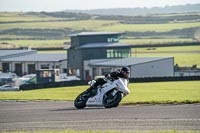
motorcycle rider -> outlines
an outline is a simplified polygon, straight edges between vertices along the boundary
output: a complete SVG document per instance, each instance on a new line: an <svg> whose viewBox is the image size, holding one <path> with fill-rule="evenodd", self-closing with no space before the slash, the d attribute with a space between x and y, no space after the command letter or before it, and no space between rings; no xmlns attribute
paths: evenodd
<svg viewBox="0 0 200 133"><path fill-rule="evenodd" d="M106 73L105 78L99 78L95 80L96 82L87 90L91 90L94 95L96 94L97 86L101 85L101 86L107 82L107 79L110 79L115 80L119 78L124 78L128 80L130 72L130 69L127 67L122 67L120 71L116 71L109 73L111 74L107 74Z"/></svg>
<svg viewBox="0 0 200 133"><path fill-rule="evenodd" d="M128 79L129 78L130 70L128 67L122 67L120 71L111 72L110 75L111 78L118 79L118 77Z"/></svg>

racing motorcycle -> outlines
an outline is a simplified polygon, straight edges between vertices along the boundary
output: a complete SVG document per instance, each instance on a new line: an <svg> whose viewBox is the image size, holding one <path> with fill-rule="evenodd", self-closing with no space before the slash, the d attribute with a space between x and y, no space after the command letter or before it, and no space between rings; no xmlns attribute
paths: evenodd
<svg viewBox="0 0 200 133"><path fill-rule="evenodd" d="M97 86L97 88L96 89L92 90L89 90L89 89L83 92L79 95L77 97L74 102L74 106L78 109L81 109L87 106L89 107L96 106L102 106L106 108L108 108L117 107L124 96L128 95L130 92L127 85L128 85L128 83L127 79L123 78L119 78L115 80L107 80L107 82L101 86ZM95 80L93 80L90 82L90 86L93 86L95 82ZM95 92L93 91L95 90Z"/></svg>

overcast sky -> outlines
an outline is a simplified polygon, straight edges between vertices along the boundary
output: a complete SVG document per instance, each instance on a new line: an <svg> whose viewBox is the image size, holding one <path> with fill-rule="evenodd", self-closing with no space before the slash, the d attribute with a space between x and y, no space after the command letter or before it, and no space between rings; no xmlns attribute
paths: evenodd
<svg viewBox="0 0 200 133"><path fill-rule="evenodd" d="M180 5L191 4L200 3L200 0L0 0L0 11L22 11L26 12L29 11L60 11L68 9L79 9L77 10L84 9L96 9L115 8L125 8L144 7L150 8L153 7L159 7L176 5Z"/></svg>

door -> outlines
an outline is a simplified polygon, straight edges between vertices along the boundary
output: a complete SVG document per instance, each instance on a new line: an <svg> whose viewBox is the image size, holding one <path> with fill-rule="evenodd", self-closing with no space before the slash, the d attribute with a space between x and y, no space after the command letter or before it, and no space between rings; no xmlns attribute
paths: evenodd
<svg viewBox="0 0 200 133"><path fill-rule="evenodd" d="M9 65L10 67L9 63L2 63L2 71L5 72L9 72L10 70L10 69Z"/></svg>
<svg viewBox="0 0 200 133"><path fill-rule="evenodd" d="M35 64L28 64L28 74L35 74L36 72Z"/></svg>
<svg viewBox="0 0 200 133"><path fill-rule="evenodd" d="M22 76L22 63L19 63L15 64L15 72L18 76Z"/></svg>

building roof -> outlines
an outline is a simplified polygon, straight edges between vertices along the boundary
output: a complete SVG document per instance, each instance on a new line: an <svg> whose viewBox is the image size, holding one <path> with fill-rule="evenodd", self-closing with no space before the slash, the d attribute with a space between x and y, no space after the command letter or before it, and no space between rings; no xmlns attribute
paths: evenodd
<svg viewBox="0 0 200 133"><path fill-rule="evenodd" d="M115 47L121 47L119 48L124 47L130 47L133 45L129 44L117 43L90 43L83 45L78 48L84 49L93 48L115 48L113 47L117 48Z"/></svg>
<svg viewBox="0 0 200 133"><path fill-rule="evenodd" d="M13 57L16 56L28 54L36 53L36 51L34 50L0 50L0 59Z"/></svg>
<svg viewBox="0 0 200 133"><path fill-rule="evenodd" d="M29 62L37 61L41 62L56 61L56 62L59 61L66 60L67 58L67 54L53 54L55 53L48 54L34 53L36 54L25 55L27 56L13 57L5 59L2 59L2 61L14 61Z"/></svg>
<svg viewBox="0 0 200 133"><path fill-rule="evenodd" d="M90 60L90 61L89 65L92 66L97 66L101 67L99 66L110 67L117 67L128 66L140 64L150 62L161 60L172 58L174 57L131 57L129 58L113 59L104 59Z"/></svg>
<svg viewBox="0 0 200 133"><path fill-rule="evenodd" d="M100 35L120 35L125 33L119 32L83 32L75 34L68 35L72 37L75 36L87 36Z"/></svg>

